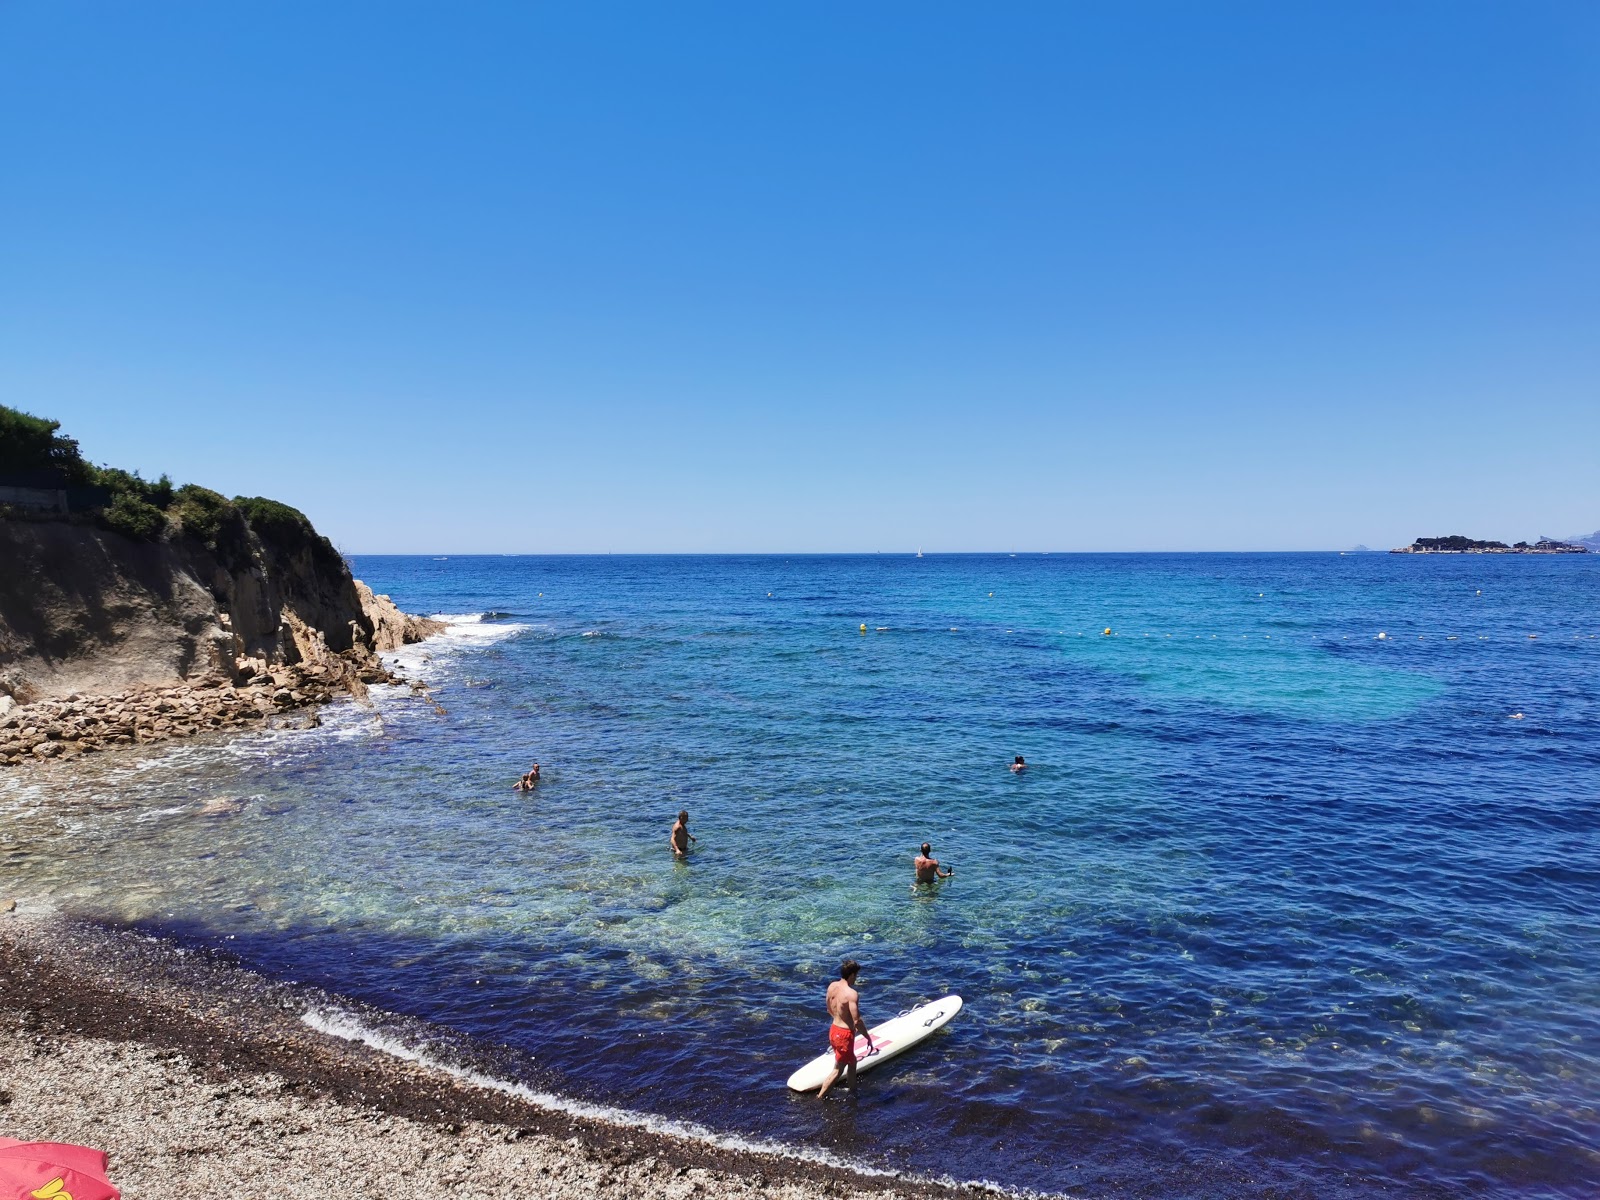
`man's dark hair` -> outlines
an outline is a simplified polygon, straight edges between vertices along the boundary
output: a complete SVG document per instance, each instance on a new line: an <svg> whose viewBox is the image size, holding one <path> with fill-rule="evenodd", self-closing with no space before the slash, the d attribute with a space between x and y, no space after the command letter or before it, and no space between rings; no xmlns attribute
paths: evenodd
<svg viewBox="0 0 1600 1200"><path fill-rule="evenodd" d="M839 970L840 978L848 982L852 981L858 973L861 965L854 960L846 958L841 964Z"/></svg>
<svg viewBox="0 0 1600 1200"><path fill-rule="evenodd" d="M931 844L926 842L921 845L921 851L924 856L927 856L931 854Z"/></svg>
<svg viewBox="0 0 1600 1200"><path fill-rule="evenodd" d="M688 814L686 810L681 810L678 816L679 821L687 821L688 817Z"/></svg>

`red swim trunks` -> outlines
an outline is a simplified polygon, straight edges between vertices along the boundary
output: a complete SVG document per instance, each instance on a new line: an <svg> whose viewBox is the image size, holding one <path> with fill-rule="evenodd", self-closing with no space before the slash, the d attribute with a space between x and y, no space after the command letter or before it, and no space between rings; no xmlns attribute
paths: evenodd
<svg viewBox="0 0 1600 1200"><path fill-rule="evenodd" d="M829 1042L835 1056L836 1067L841 1067L858 1062L854 1048L855 1035L853 1030L833 1024L829 1032Z"/></svg>

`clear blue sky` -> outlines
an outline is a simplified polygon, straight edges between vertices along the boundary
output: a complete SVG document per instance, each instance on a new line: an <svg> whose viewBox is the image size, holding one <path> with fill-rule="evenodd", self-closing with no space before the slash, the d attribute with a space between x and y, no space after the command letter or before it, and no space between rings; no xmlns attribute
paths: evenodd
<svg viewBox="0 0 1600 1200"><path fill-rule="evenodd" d="M92 459L296 504L348 552L1343 548L1453 532L1511 539L1600 528L1600 3L1531 3L671 4L136 3L7 0L0 21L0 401L61 419Z"/></svg>

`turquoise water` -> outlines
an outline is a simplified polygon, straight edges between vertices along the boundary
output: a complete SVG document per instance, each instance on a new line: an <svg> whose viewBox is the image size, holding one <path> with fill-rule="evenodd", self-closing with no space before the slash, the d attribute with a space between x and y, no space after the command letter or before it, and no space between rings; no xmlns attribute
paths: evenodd
<svg viewBox="0 0 1600 1200"><path fill-rule="evenodd" d="M400 656L438 704L399 688L329 713L323 728L88 762L50 786L76 797L65 810L34 781L0 781L21 878L68 909L228 947L253 965L470 1035L505 1069L578 1095L892 1166L1096 1196L1435 1195L1592 1195L1600 1184L1600 838L1600 559L1293 555L357 559L357 574L411 611L492 615ZM781 1080L822 1046L821 991L844 954L861 959L868 1020L954 990L970 1007L926 1047L866 1078L859 1098L824 1104L787 1094ZM910 857L924 839L958 874L936 890L910 888ZM666 852L667 828L683 806L700 841L685 865ZM508 790L533 758L545 779L532 798Z"/></svg>

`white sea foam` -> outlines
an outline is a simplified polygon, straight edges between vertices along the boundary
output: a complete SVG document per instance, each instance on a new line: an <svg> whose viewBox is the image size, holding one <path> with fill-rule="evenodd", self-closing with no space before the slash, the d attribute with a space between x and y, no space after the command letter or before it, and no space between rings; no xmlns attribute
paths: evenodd
<svg viewBox="0 0 1600 1200"><path fill-rule="evenodd" d="M404 646L384 656L389 664L416 677L426 679L438 676L440 665L464 652L485 647L515 636L534 627L525 623L490 621L485 613L457 614L433 614L430 619L444 623L445 629L424 641Z"/></svg>
<svg viewBox="0 0 1600 1200"><path fill-rule="evenodd" d="M472 1086L503 1093L550 1111L712 1145L728 1150L808 1162L870 1176L906 1179L904 1172L879 1168L816 1148L794 1146L770 1140L723 1133L698 1124L561 1096L443 1061L427 1050L371 1026L349 1011L308 1009L301 1018L305 1024L324 1034L367 1045L379 1052L441 1072ZM946 1187L1025 1200L1069 1200L1065 1195L1007 1187L988 1180L959 1181L947 1175L935 1181Z"/></svg>
<svg viewBox="0 0 1600 1200"><path fill-rule="evenodd" d="M898 1177L903 1173L876 1168L816 1149L795 1147L772 1141L721 1133L700 1125L611 1106L569 1098L444 1062L428 1051L373 1028L348 1011L308 1009L302 1016L302 1022L322 1033L366 1045L378 1051L452 1076L473 1086L509 1095L547 1110L709 1144L731 1150L806 1161L868 1175Z"/></svg>

